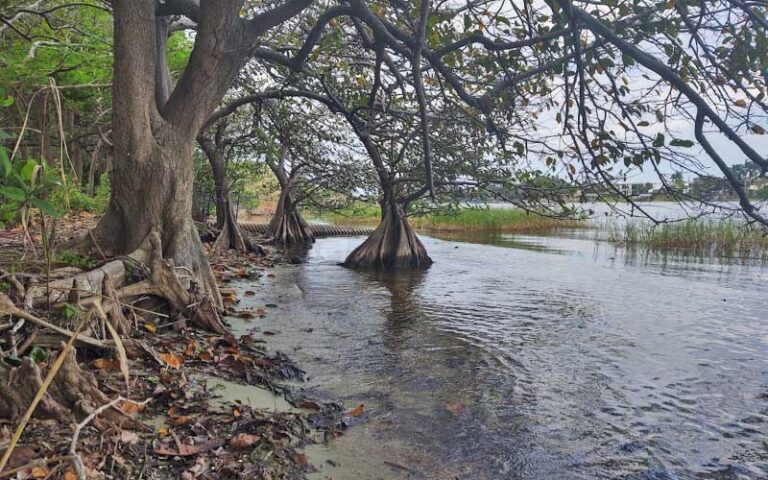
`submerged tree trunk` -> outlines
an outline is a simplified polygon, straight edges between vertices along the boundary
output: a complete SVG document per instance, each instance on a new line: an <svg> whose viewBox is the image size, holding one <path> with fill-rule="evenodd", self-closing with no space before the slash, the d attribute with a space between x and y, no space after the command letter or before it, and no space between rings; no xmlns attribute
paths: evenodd
<svg viewBox="0 0 768 480"><path fill-rule="evenodd" d="M385 202L383 206L382 219L376 230L345 259L344 266L351 268L388 270L403 269L421 269L429 267L433 262L428 255L424 246L417 237L401 208L393 202Z"/></svg>
<svg viewBox="0 0 768 480"><path fill-rule="evenodd" d="M281 187L281 191L277 206L267 230L267 237L271 243L286 245L299 245L313 243L315 239L312 230L303 218L295 202L292 191L294 176L287 176L282 161L278 164L267 162L276 177Z"/></svg>

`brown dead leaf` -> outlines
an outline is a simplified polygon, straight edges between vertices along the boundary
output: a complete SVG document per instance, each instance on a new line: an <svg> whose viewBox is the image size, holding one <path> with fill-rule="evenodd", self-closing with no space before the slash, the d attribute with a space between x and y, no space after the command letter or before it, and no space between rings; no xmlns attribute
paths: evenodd
<svg viewBox="0 0 768 480"><path fill-rule="evenodd" d="M95 368L101 370L118 370L120 367L120 363L118 360L114 360L103 358L97 358L90 363Z"/></svg>
<svg viewBox="0 0 768 480"><path fill-rule="evenodd" d="M274 366L273 362L267 359L260 358L257 358L253 359L253 364L260 367L264 368L268 368Z"/></svg>
<svg viewBox="0 0 768 480"><path fill-rule="evenodd" d="M189 357L193 356L195 351L197 347L197 342L193 339L188 342L187 347L185 351L185 355Z"/></svg>
<svg viewBox="0 0 768 480"><path fill-rule="evenodd" d="M308 466L308 462L307 457L305 453L294 453L291 457L294 463L301 468L305 468Z"/></svg>
<svg viewBox="0 0 768 480"><path fill-rule="evenodd" d="M358 417L359 417L363 414L364 406L365 405L361 404L360 405L351 410L347 412L346 413L347 416Z"/></svg>
<svg viewBox="0 0 768 480"><path fill-rule="evenodd" d="M178 426L187 425L193 423L195 419L194 418L193 416L188 416L184 415L186 416L180 416L173 418L169 419L169 423L174 426Z"/></svg>
<svg viewBox="0 0 768 480"><path fill-rule="evenodd" d="M236 407L234 409L233 407L232 413L235 418L241 417L242 415L242 414L241 410Z"/></svg>
<svg viewBox="0 0 768 480"><path fill-rule="evenodd" d="M34 466L31 470L30 474L32 478L38 479L42 479L47 478L50 473L49 470L44 467L40 466Z"/></svg>
<svg viewBox="0 0 768 480"><path fill-rule="evenodd" d="M183 363L183 359L182 359L172 354L161 353L157 355L169 366L175 368L179 368Z"/></svg>
<svg viewBox="0 0 768 480"><path fill-rule="evenodd" d="M234 436L229 442L230 447L236 450L244 450L250 448L258 442L262 438L259 436L245 433L241 433Z"/></svg>
<svg viewBox="0 0 768 480"><path fill-rule="evenodd" d="M459 416L463 413L465 409L465 405L461 403L445 402L444 406L447 411L451 413L455 416Z"/></svg>
<svg viewBox="0 0 768 480"><path fill-rule="evenodd" d="M255 296L257 292L249 290L244 292L245 294L245 296Z"/></svg>
<svg viewBox="0 0 768 480"><path fill-rule="evenodd" d="M73 470L67 470L64 475L63 478L63 480L77 480L77 477Z"/></svg>
<svg viewBox="0 0 768 480"><path fill-rule="evenodd" d="M300 408L314 410L321 410L321 406L316 402L309 400L305 400L300 404Z"/></svg>
<svg viewBox="0 0 768 480"><path fill-rule="evenodd" d="M157 327L154 323L148 322L146 322L143 326L145 330L146 330L151 333L154 334L157 332Z"/></svg>
<svg viewBox="0 0 768 480"><path fill-rule="evenodd" d="M128 400L121 402L119 407L121 411L127 414L134 414L142 410L143 406L141 404Z"/></svg>
<svg viewBox="0 0 768 480"><path fill-rule="evenodd" d="M184 415L185 413L184 408L177 406L173 406L168 409L167 414L169 417L174 418L180 417Z"/></svg>
<svg viewBox="0 0 768 480"><path fill-rule="evenodd" d="M224 444L223 440L219 439L215 439L198 445L188 445L182 444L178 445L178 450L173 450L158 444L155 448L155 454L166 456L191 456L217 448Z"/></svg>
<svg viewBox="0 0 768 480"><path fill-rule="evenodd" d="M198 357L201 361L206 362L211 362L213 359L213 354L209 351L204 351L203 353L202 351Z"/></svg>

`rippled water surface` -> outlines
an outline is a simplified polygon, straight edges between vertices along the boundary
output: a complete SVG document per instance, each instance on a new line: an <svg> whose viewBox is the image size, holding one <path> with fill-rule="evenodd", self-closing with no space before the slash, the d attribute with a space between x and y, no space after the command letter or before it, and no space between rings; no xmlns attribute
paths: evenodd
<svg viewBox="0 0 768 480"><path fill-rule="evenodd" d="M255 297L246 297L245 305L275 304L266 318L235 325L242 332L270 332L269 344L292 355L308 371L310 389L350 405L365 404L366 420L329 445L309 452L321 468L317 478L352 479L451 478L472 479L768 479L768 272L763 266L730 265L629 254L577 238L501 236L454 239L421 237L436 263L425 273L356 273L338 265L362 238L320 239L308 253L308 264L279 267L274 277L263 279Z"/></svg>

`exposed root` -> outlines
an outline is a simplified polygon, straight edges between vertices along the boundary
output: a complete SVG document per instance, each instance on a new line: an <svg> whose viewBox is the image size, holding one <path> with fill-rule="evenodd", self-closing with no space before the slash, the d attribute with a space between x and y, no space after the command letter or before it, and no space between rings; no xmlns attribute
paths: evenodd
<svg viewBox="0 0 768 480"><path fill-rule="evenodd" d="M393 206L388 208L381 222L375 231L346 258L344 266L363 269L419 269L426 268L433 263L421 241L417 237L414 231L403 214L398 211L397 207Z"/></svg>
<svg viewBox="0 0 768 480"><path fill-rule="evenodd" d="M71 349L65 356L59 371L42 397L34 413L35 418L53 419L66 424L73 423L89 415L99 406L109 401L108 397L98 389L95 377L90 373L81 369L76 362L75 350ZM8 418L15 422L24 414L43 384L41 368L32 360L27 357L19 367L9 368L0 363L0 418ZM125 415L115 412L101 422L111 421L113 423L129 419ZM106 428L110 423L97 423L96 427Z"/></svg>
<svg viewBox="0 0 768 480"><path fill-rule="evenodd" d="M290 187L287 186L282 189L276 210L269 224L267 231L268 242L283 245L299 245L313 243L315 239L312 230L303 218L294 202L290 191Z"/></svg>
<svg viewBox="0 0 768 480"><path fill-rule="evenodd" d="M215 252L232 249L240 253L244 253L251 252L260 254L264 253L262 248L244 236L236 221L234 213L228 200L225 201L223 225L221 231L216 239L213 243L212 250Z"/></svg>

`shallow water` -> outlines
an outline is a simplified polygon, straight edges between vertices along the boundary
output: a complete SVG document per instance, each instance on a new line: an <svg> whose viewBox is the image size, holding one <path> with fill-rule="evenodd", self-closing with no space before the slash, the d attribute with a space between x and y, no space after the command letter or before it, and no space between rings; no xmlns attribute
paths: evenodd
<svg viewBox="0 0 768 480"><path fill-rule="evenodd" d="M320 239L307 254L308 264L277 267L275 277L261 279L256 297L245 297L241 309L274 304L264 319L233 321L239 333L270 331L269 344L292 355L309 374L308 386L319 394L343 400L350 407L365 404L365 421L326 447L316 447L308 453L322 471L315 478L353 479L450 478L473 479L768 479L768 270L760 266L731 265L625 253L585 239L499 235L478 238L422 239L436 263L426 273L366 273L347 270L338 265L362 238Z"/></svg>

